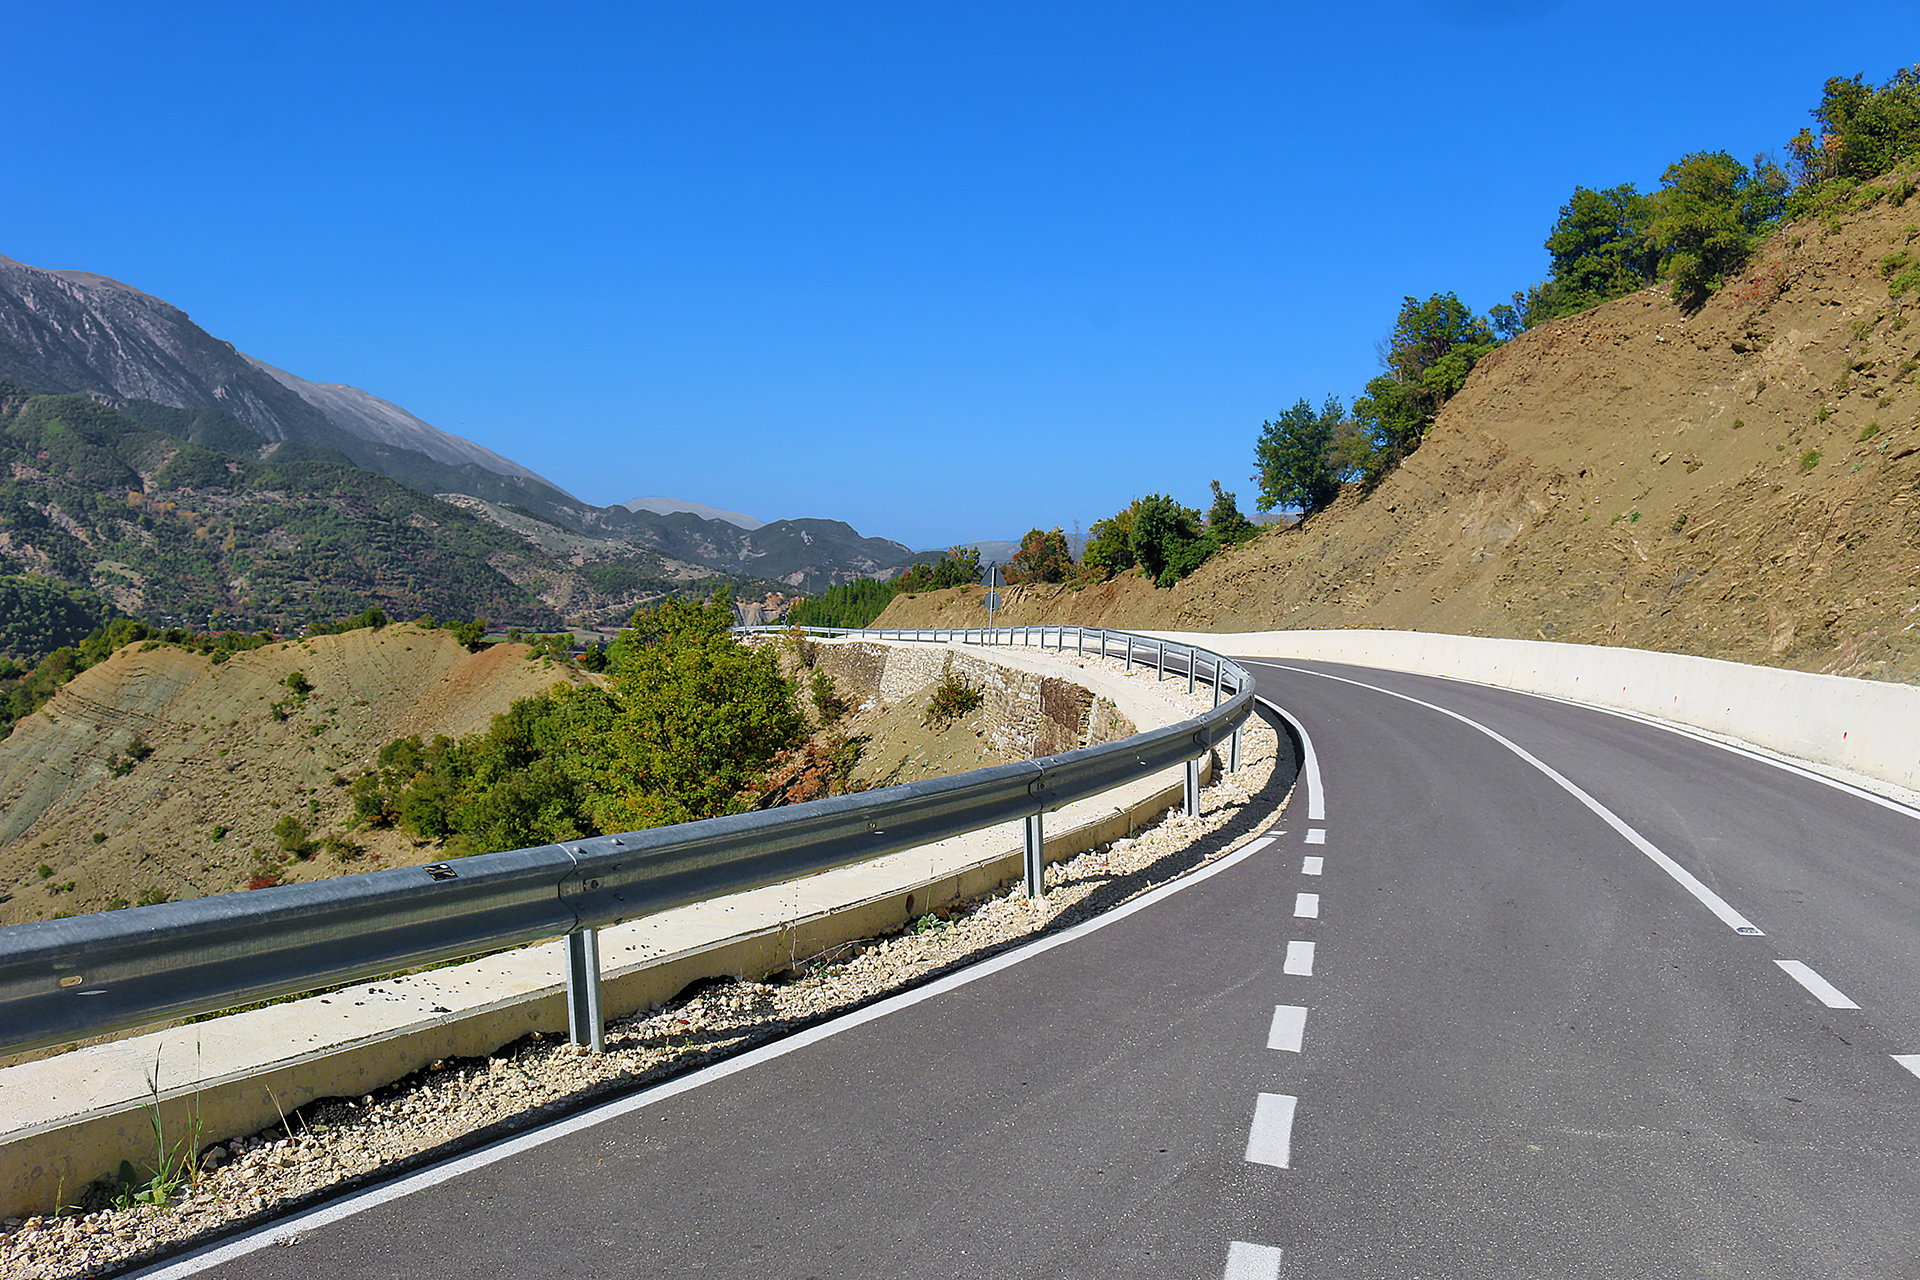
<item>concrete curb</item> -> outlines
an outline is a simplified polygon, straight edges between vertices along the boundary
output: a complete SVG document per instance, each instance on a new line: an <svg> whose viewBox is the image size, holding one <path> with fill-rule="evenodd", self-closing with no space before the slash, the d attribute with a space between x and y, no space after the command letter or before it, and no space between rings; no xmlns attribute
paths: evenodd
<svg viewBox="0 0 1920 1280"><path fill-rule="evenodd" d="M1321 630L1236 633L1145 633L1245 657L1315 659L1457 678L1625 710L1735 738L1791 757L1854 772L1910 790L1920 790L1920 687L1626 648L1393 631Z"/></svg>

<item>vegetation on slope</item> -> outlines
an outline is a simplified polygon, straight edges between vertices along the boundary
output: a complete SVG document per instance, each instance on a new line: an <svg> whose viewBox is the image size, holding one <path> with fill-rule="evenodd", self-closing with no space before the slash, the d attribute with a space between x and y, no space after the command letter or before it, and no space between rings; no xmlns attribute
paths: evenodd
<svg viewBox="0 0 1920 1280"><path fill-rule="evenodd" d="M824 590L817 598L796 602L789 611L787 621L796 626L861 628L872 624L895 596L948 588L979 581L982 572L978 551L954 546L937 561L916 563L892 579L862 578Z"/></svg>
<svg viewBox="0 0 1920 1280"><path fill-rule="evenodd" d="M1544 243L1551 259L1548 278L1477 317L1451 292L1405 299L1382 357L1385 367L1348 406L1331 394L1317 413L1305 397L1286 413L1263 423L1255 448L1260 510L1288 507L1310 515L1329 506L1348 482L1376 485L1418 447L1443 407L1501 340L1662 282L1682 309L1696 311L1747 263L1784 217L1833 217L1872 198L1860 186L1920 159L1920 68L1902 70L1877 90L1858 77L1829 79L1813 114L1819 130L1804 130L1787 144L1792 173L1763 155L1749 167L1722 150L1684 155L1664 171L1660 190L1643 195L1630 183L1599 190L1577 185Z"/></svg>
<svg viewBox="0 0 1920 1280"><path fill-rule="evenodd" d="M798 746L804 730L795 684L781 672L772 648L749 648L732 638L732 607L718 594L705 604L672 599L637 615L608 652L607 685L558 685L549 693L517 701L483 733L462 739L410 737L390 743L352 787L357 816L373 825L397 825L424 839L458 838L460 852L485 852L669 824L753 808L767 768L777 756Z"/></svg>

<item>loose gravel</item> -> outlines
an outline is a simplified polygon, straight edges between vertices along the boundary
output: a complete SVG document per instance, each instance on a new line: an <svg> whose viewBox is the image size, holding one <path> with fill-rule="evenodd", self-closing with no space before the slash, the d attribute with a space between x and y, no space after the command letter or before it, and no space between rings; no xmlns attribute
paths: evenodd
<svg viewBox="0 0 1920 1280"><path fill-rule="evenodd" d="M360 1099L324 1099L287 1116L283 1125L204 1148L195 1174L165 1206L130 1205L0 1222L0 1280L54 1280L111 1275L226 1234L264 1224L310 1202L463 1151L587 1105L685 1072L853 1009L1046 932L1069 927L1218 858L1254 837L1283 802L1292 783L1291 748L1287 767L1276 770L1281 740L1270 721L1255 717L1243 735L1242 768L1203 791L1202 815L1189 819L1176 807L1134 835L1047 868L1045 898L1028 901L1017 885L923 918L899 933L838 946L795 967L777 983L719 980L696 984L673 1001L610 1023L598 1056L554 1036L532 1035L483 1058L444 1061ZM1177 705L1197 710L1211 702L1166 682L1158 690ZM1123 669L1116 660L1069 660L1077 667ZM1132 677L1155 684L1150 671Z"/></svg>

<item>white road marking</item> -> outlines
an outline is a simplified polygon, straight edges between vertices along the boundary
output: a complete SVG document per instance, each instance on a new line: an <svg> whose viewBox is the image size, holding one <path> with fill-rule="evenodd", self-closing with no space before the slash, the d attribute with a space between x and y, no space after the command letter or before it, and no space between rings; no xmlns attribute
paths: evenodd
<svg viewBox="0 0 1920 1280"><path fill-rule="evenodd" d="M1275 1007L1266 1046L1272 1050L1298 1053L1302 1051L1304 1023L1308 1008L1301 1006L1280 1005Z"/></svg>
<svg viewBox="0 0 1920 1280"><path fill-rule="evenodd" d="M1326 833L1324 828L1310 828L1305 837L1305 844L1324 844Z"/></svg>
<svg viewBox="0 0 1920 1280"><path fill-rule="evenodd" d="M1917 1076L1920 1076L1920 1053L1911 1055L1892 1055L1895 1061Z"/></svg>
<svg viewBox="0 0 1920 1280"><path fill-rule="evenodd" d="M1234 1241L1230 1243L1223 1280L1277 1280L1281 1273L1283 1259L1281 1248Z"/></svg>
<svg viewBox="0 0 1920 1280"><path fill-rule="evenodd" d="M1629 826L1609 809L1565 776L1495 730L1455 711L1391 689L1305 668L1281 667L1283 669L1365 688L1421 706L1452 718L1485 734L1536 768L1569 793L1669 875L1716 916L1736 932L1748 936L1765 936L1761 930L1691 873Z"/></svg>
<svg viewBox="0 0 1920 1280"><path fill-rule="evenodd" d="M1290 975L1311 976L1313 972L1315 945L1313 941L1301 941L1296 940L1288 943L1283 973Z"/></svg>
<svg viewBox="0 0 1920 1280"><path fill-rule="evenodd" d="M1317 876L1323 874L1323 857L1315 855L1308 855L1303 858L1302 873L1306 875Z"/></svg>
<svg viewBox="0 0 1920 1280"><path fill-rule="evenodd" d="M302 1234L450 1181L480 1169L808 1047L820 1041L982 979L1109 926L1233 868L1256 853L1245 846L1217 861L1069 929L810 1029L557 1122L515 1136L246 1233L127 1275L127 1280L179 1280L270 1247L291 1234ZM1312 943L1289 944L1289 974L1295 947L1305 946L1305 972L1311 974Z"/></svg>
<svg viewBox="0 0 1920 1280"><path fill-rule="evenodd" d="M1309 919L1318 918L1319 914L1319 894L1301 892L1296 894L1296 901L1294 911L1295 918L1305 918Z"/></svg>
<svg viewBox="0 0 1920 1280"><path fill-rule="evenodd" d="M1434 675L1433 678L1480 686L1577 707L1622 719L1630 720L1739 755L1828 786L1912 819L1920 819L1920 809L1797 763L1763 747L1730 741L1669 721L1615 707L1610 707L1553 694L1524 690L1448 675Z"/></svg>
<svg viewBox="0 0 1920 1280"><path fill-rule="evenodd" d="M1791 976L1828 1008L1843 1009L1857 1009L1861 1007L1851 1000L1804 962L1793 960L1777 960L1776 964Z"/></svg>
<svg viewBox="0 0 1920 1280"><path fill-rule="evenodd" d="M1307 817L1309 821L1324 821L1326 817L1324 790L1316 753L1310 737L1297 719L1273 701L1256 694L1256 701L1262 703L1286 720L1298 736L1302 746L1301 778L1305 780L1308 790L1308 810Z"/></svg>
<svg viewBox="0 0 1920 1280"><path fill-rule="evenodd" d="M1296 1096L1262 1093L1258 1097L1245 1157L1247 1161L1284 1169L1290 1167L1291 1134L1297 1102Z"/></svg>
<svg viewBox="0 0 1920 1280"><path fill-rule="evenodd" d="M1264 849L1276 842L1272 835L1263 835L1247 842L1242 848L1245 852L1256 852Z"/></svg>

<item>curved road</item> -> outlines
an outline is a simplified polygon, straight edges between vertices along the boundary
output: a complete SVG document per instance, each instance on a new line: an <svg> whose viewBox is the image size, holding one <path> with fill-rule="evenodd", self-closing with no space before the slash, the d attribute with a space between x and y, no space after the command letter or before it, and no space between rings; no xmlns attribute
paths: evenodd
<svg viewBox="0 0 1920 1280"><path fill-rule="evenodd" d="M1318 766L1264 840L1130 909L807 1034L267 1233L292 1247L240 1243L151 1273L268 1276L1047 1277L1905 1277L1920 1273L1920 813L1761 759L1629 718L1485 687L1327 664L1249 662L1260 688L1303 728Z"/></svg>

